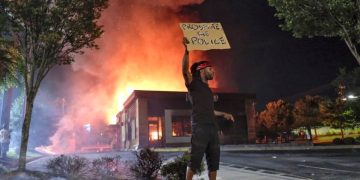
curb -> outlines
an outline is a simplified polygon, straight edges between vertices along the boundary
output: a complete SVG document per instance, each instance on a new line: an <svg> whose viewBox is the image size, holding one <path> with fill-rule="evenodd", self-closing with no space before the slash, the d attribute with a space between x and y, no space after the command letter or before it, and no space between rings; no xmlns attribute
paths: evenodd
<svg viewBox="0 0 360 180"><path fill-rule="evenodd" d="M322 151L331 152L360 152L360 145L329 145L323 146L305 145L293 146L295 145L290 146L282 145L224 145L219 147L222 152L247 152L251 153L268 152L324 152ZM184 152L189 151L189 147L170 147L166 148L153 148L151 149L157 152Z"/></svg>
<svg viewBox="0 0 360 180"><path fill-rule="evenodd" d="M325 152L323 151L330 152L360 152L360 145L343 145L333 146L335 145L323 146L304 145L298 146L279 146L273 145L267 146L247 145L241 146L227 145L221 147L221 151L228 152L234 151L241 152Z"/></svg>

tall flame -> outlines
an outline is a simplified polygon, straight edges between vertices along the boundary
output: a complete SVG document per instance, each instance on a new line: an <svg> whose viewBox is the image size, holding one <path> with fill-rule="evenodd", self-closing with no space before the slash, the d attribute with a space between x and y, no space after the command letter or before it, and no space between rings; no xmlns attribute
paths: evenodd
<svg viewBox="0 0 360 180"><path fill-rule="evenodd" d="M88 51L83 55L77 57L76 62L72 65L76 75L71 77L73 86L68 88L73 96L71 102L67 103L67 109L66 113L60 121L56 133L51 137L52 145L44 148L44 151L50 151L58 153L63 153L72 152L79 148L71 142L77 135L82 128L84 124L90 124L94 126L104 124L112 124L116 121L115 116L123 107L124 102L133 90L151 90L186 91L181 73L181 61L184 50L182 46L182 33L177 23L183 21L190 21L189 18L179 18L179 9L184 5L203 2L203 0L186 0L182 1L172 0L160 0L156 1L138 0L127 1L123 0L112 0L108 9L103 13L103 17L99 23L104 25L105 32L102 37L98 42L100 49L95 51ZM192 52L191 58L197 59L203 56L201 53ZM84 139L76 138L77 144Z"/></svg>

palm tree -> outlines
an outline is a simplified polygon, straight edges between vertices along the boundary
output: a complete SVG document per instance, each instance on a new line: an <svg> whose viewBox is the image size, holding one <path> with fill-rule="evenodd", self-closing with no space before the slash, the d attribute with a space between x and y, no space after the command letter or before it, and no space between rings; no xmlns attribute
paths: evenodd
<svg viewBox="0 0 360 180"><path fill-rule="evenodd" d="M9 88L16 86L19 82L17 78L17 59L20 57L18 52L13 47L9 46L9 43L3 40L0 40L0 91L4 91L8 89Z"/></svg>

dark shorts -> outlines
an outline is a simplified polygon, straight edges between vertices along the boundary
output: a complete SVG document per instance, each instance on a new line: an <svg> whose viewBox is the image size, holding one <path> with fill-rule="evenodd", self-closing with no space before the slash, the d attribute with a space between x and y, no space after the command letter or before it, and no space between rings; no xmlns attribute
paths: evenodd
<svg viewBox="0 0 360 180"><path fill-rule="evenodd" d="M219 169L220 152L220 148L217 128L215 126L211 125L197 125L197 126L193 128L191 139L191 150L190 154L191 156L190 161L188 165L191 169L194 172L198 172L205 152L208 169L210 171L215 171Z"/></svg>

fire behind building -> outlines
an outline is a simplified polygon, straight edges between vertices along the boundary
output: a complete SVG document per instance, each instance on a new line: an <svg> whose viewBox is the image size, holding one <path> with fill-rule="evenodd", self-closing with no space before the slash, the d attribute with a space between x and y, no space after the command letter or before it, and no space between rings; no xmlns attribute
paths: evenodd
<svg viewBox="0 0 360 180"><path fill-rule="evenodd" d="M151 91L143 91L135 90L129 97L124 104L124 109L117 114L117 118L120 132L120 136L118 141L116 147L120 149L134 149L146 147L162 147L185 146L189 146L191 134L191 124L190 120L191 112L191 105L187 97L187 92ZM217 117L221 144L234 144L255 143L255 94L221 93L214 93L214 104L216 110L232 113L236 121L233 122Z"/></svg>

